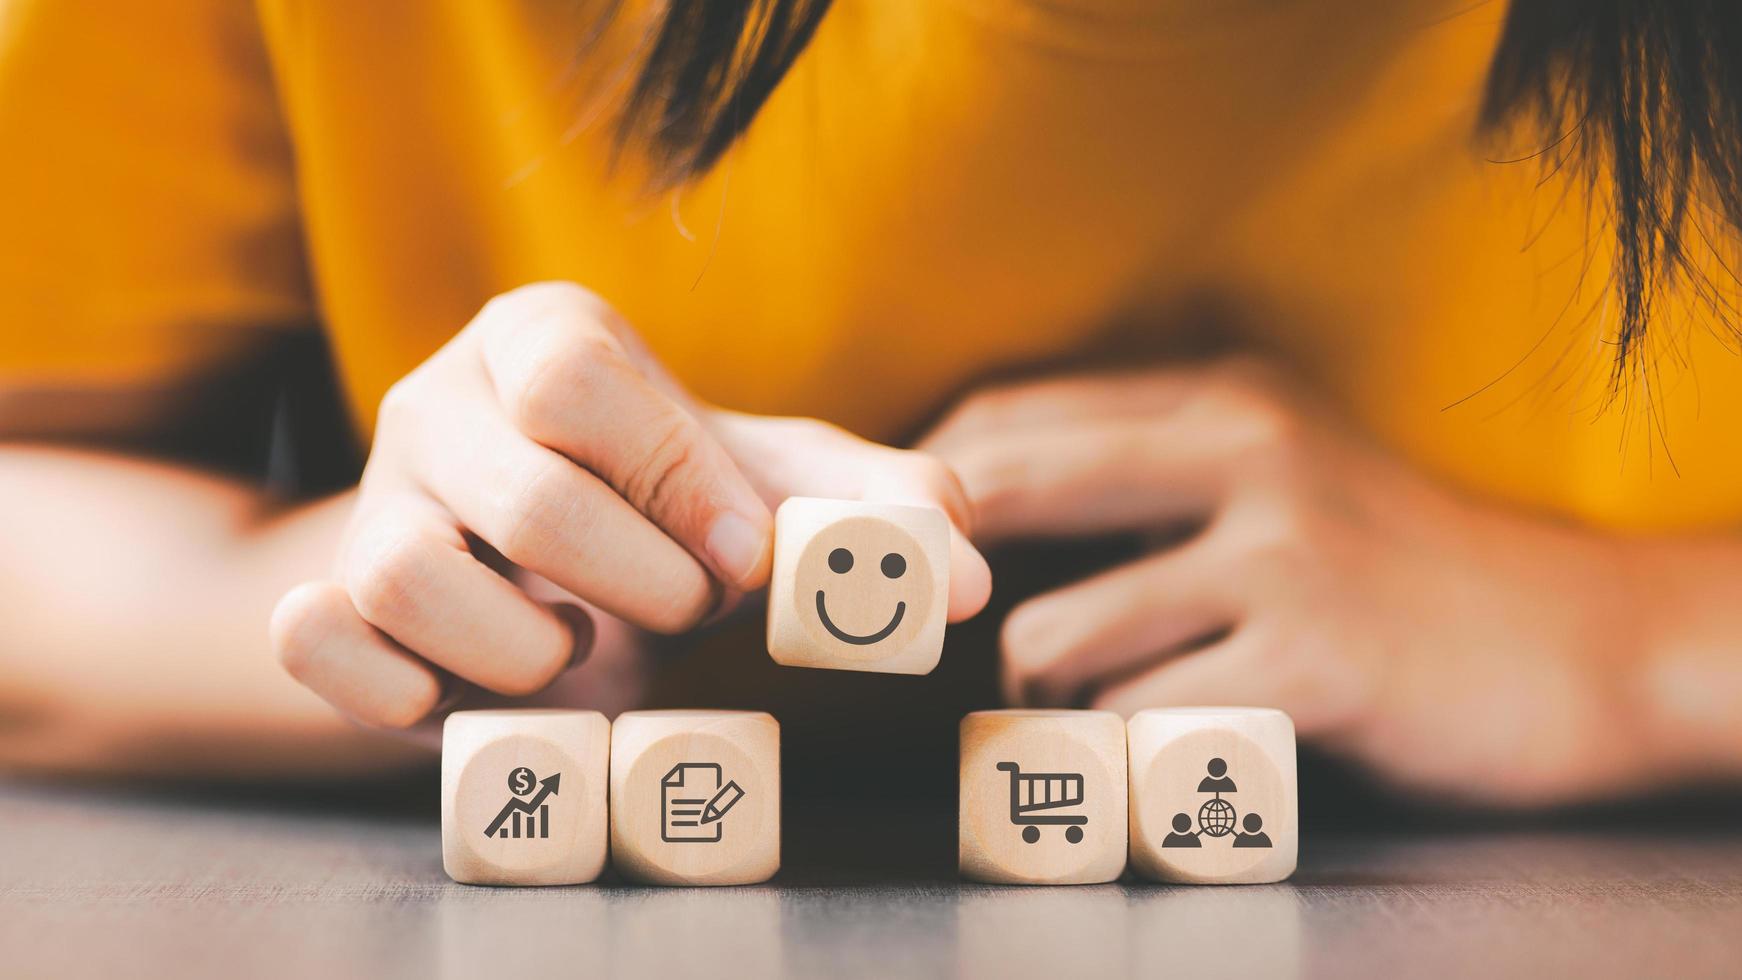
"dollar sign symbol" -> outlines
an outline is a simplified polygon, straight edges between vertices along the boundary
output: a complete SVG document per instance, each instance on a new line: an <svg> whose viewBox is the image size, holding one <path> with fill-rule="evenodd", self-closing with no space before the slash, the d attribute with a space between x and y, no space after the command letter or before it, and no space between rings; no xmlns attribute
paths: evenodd
<svg viewBox="0 0 1742 980"><path fill-rule="evenodd" d="M523 796L531 792L536 782L536 777L532 770L523 766L512 771L509 778L509 787L516 796Z"/></svg>

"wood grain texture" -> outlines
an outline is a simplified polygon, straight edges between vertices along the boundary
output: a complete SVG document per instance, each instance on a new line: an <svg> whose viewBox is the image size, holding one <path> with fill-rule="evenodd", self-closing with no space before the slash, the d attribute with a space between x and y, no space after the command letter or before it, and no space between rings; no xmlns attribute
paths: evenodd
<svg viewBox="0 0 1742 980"><path fill-rule="evenodd" d="M949 801L891 806L870 800L793 802L787 829L790 858L775 884L734 889L646 889L609 881L557 889L483 889L454 884L442 873L434 786L394 811L365 810L290 787L269 798L0 784L0 973L21 978L176 977L663 977L967 977L1028 978L1152 976L1310 978L1478 977L1733 978L1742 949L1742 832L1678 829L1667 811L1631 828L1590 831L1570 826L1432 833L1386 825L1308 834L1296 875L1285 884L1211 888L1126 883L1053 889L967 885L956 880Z"/></svg>
<svg viewBox="0 0 1742 980"><path fill-rule="evenodd" d="M937 509L812 498L789 498L776 513L775 550L768 607L768 650L774 661L790 666L924 675L935 669L941 656L948 608L949 530L947 518Z"/></svg>
<svg viewBox="0 0 1742 980"><path fill-rule="evenodd" d="M1100 711L1038 710L1002 710L969 713L962 721L960 732L959 864L963 877L980 882L1018 884L1077 884L1109 882L1119 877L1127 860L1127 758L1125 722L1115 713Z"/></svg>
<svg viewBox="0 0 1742 980"><path fill-rule="evenodd" d="M606 861L610 723L600 712L539 709L506 709L455 712L445 720L443 731L442 786L443 865L456 882L491 885L554 885L583 883L597 879Z"/></svg>
<svg viewBox="0 0 1742 980"><path fill-rule="evenodd" d="M1266 883L1284 880L1295 870L1298 845L1298 804L1294 726L1287 714L1271 708L1159 708L1138 712L1128 723L1131 857L1132 871L1154 880L1181 883Z"/></svg>
<svg viewBox="0 0 1742 980"><path fill-rule="evenodd" d="M626 712L613 725L610 813L612 859L617 872L631 881L671 885L734 885L764 882L779 870L781 845L780 731L778 722L768 713L742 711L675 710Z"/></svg>

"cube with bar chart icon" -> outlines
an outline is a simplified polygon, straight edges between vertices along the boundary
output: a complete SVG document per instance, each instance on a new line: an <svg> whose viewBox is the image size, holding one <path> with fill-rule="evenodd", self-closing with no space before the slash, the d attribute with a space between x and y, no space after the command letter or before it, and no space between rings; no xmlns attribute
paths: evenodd
<svg viewBox="0 0 1742 980"><path fill-rule="evenodd" d="M759 711L631 711L619 716L613 728L611 755L611 847L614 866L628 880L654 884L685 885L747 884L764 881L778 870L780 855L780 795L779 724L772 716Z"/></svg>
<svg viewBox="0 0 1742 980"><path fill-rule="evenodd" d="M549 885L588 882L600 875L606 859L608 762L611 726L603 715L590 711L528 709L455 712L444 723L442 769L443 866L452 879L463 883L505 885Z"/></svg>
<svg viewBox="0 0 1742 980"><path fill-rule="evenodd" d="M1126 728L1122 719L1112 712L1055 710L976 711L963 718L960 734L959 865L962 876L984 882L1022 884L1063 884L1107 882L1118 878L1125 865L1127 846Z"/></svg>

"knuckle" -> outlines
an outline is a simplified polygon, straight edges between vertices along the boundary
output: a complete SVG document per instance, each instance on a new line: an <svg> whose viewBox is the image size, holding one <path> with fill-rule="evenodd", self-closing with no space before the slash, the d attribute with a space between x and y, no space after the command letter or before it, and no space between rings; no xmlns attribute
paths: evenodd
<svg viewBox="0 0 1742 980"><path fill-rule="evenodd" d="M539 359L518 387L502 395L503 407L511 422L518 430L537 441L545 441L553 432L578 389L568 359L559 357L545 357Z"/></svg>
<svg viewBox="0 0 1742 980"><path fill-rule="evenodd" d="M672 417L660 423L655 431L648 434L646 448L624 464L619 487L626 499L639 510L646 514L675 515L686 509L690 488L683 478L698 462L700 445L688 419Z"/></svg>
<svg viewBox="0 0 1742 980"><path fill-rule="evenodd" d="M1300 443L1304 427L1304 418L1294 385L1270 361L1242 354L1223 361L1212 372L1214 397L1220 406L1237 418L1249 444L1277 447Z"/></svg>
<svg viewBox="0 0 1742 980"><path fill-rule="evenodd" d="M503 525L492 544L503 556L516 565L535 567L545 564L545 559L560 547L562 541L584 536L585 526L577 527L577 521L587 518L581 495L566 462L553 461L535 469L512 488L503 506Z"/></svg>
<svg viewBox="0 0 1742 980"><path fill-rule="evenodd" d="M378 432L385 432L399 429L417 414L417 403L418 375L415 370L396 381L387 388L378 404L376 426Z"/></svg>
<svg viewBox="0 0 1742 980"><path fill-rule="evenodd" d="M526 697L543 690L556 680L567 666L566 650L562 651L553 648L534 658L529 658L524 664L493 686L498 693L513 697Z"/></svg>
<svg viewBox="0 0 1742 980"><path fill-rule="evenodd" d="M518 429L538 441L547 441L558 436L574 414L579 401L601 388L601 374L618 366L621 357L607 338L592 332L578 332L563 338L560 344L543 344L545 349L528 351L529 368L517 388L503 396L505 410Z"/></svg>
<svg viewBox="0 0 1742 980"><path fill-rule="evenodd" d="M1222 387L1204 396L1203 408L1220 418L1229 446L1239 455L1287 462L1305 441L1303 420L1290 404L1264 391L1238 387Z"/></svg>
<svg viewBox="0 0 1742 980"><path fill-rule="evenodd" d="M1001 628L1000 643L1005 669L1011 677L1020 681L1029 689L1045 688L1046 667L1069 653L1072 641L1044 599L1036 599L1021 604L1011 611Z"/></svg>
<svg viewBox="0 0 1742 980"><path fill-rule="evenodd" d="M675 636L687 633L699 627L706 619L717 603L716 593L710 589L704 587L695 589L692 597L674 605L669 620L655 627L654 631L663 635Z"/></svg>
<svg viewBox="0 0 1742 980"><path fill-rule="evenodd" d="M347 611L348 601L341 590L318 583L307 583L298 586L281 598L273 612L269 627L271 645L283 667L294 677L301 679L306 676L317 652L325 646Z"/></svg>
<svg viewBox="0 0 1742 980"><path fill-rule="evenodd" d="M662 635L679 635L696 628L714 611L720 596L712 581L699 566L694 566L693 574L686 575L684 581L668 586L664 593L672 598L650 614L646 625L649 630Z"/></svg>
<svg viewBox="0 0 1742 980"><path fill-rule="evenodd" d="M956 432L971 433L995 427L1004 414L1011 399L1010 393L1002 386L995 386L974 392L958 400L947 412L936 428L939 434Z"/></svg>
<svg viewBox="0 0 1742 980"><path fill-rule="evenodd" d="M644 568L634 582L625 584L633 587L633 594L619 598L623 605L620 615L646 630L661 635L679 635L693 630L718 609L725 592L703 565L688 554L675 549L669 553L673 560L660 562L657 567Z"/></svg>
<svg viewBox="0 0 1742 980"><path fill-rule="evenodd" d="M924 492L940 503L964 534L972 535L977 523L977 509L964 480L954 467L931 455L921 454L918 458L918 479Z"/></svg>
<svg viewBox="0 0 1742 980"><path fill-rule="evenodd" d="M932 453L914 450L892 450L894 462L911 488L924 496L946 504L953 504L964 497L964 482L958 467Z"/></svg>
<svg viewBox="0 0 1742 980"><path fill-rule="evenodd" d="M595 294L574 282L559 280L548 280L524 284L492 297L482 307L478 319L484 321L514 323L529 317L561 312L589 312L604 304Z"/></svg>
<svg viewBox="0 0 1742 980"><path fill-rule="evenodd" d="M363 721L374 727L393 730L408 729L422 722L432 714L442 698L441 684L432 673L424 672L422 676L414 682L411 689L385 703L376 706Z"/></svg>
<svg viewBox="0 0 1742 980"><path fill-rule="evenodd" d="M918 488L929 495L944 499L952 498L960 493L961 487L956 471L936 456L922 452L906 451L905 464Z"/></svg>
<svg viewBox="0 0 1742 980"><path fill-rule="evenodd" d="M1002 454L989 453L984 446L968 444L951 451L949 466L953 475L965 492L976 499L1001 483L1000 477L1004 469Z"/></svg>
<svg viewBox="0 0 1742 980"><path fill-rule="evenodd" d="M1300 508L1288 496L1270 495L1248 501L1237 510L1230 511L1223 536L1230 539L1236 553L1254 575L1268 570L1287 570L1296 563L1305 546L1306 519Z"/></svg>
<svg viewBox="0 0 1742 980"><path fill-rule="evenodd" d="M1010 453L983 446L965 448L953 461L953 473L959 478L964 494L975 511L985 513L999 512L1023 497L1035 466L1032 456L1026 453Z"/></svg>
<svg viewBox="0 0 1742 980"><path fill-rule="evenodd" d="M329 688L333 671L347 668L330 660L333 642L357 614L345 590L333 583L307 583L288 592L275 609L271 623L272 642L281 664L292 677L313 687L325 697L334 697ZM333 702L357 721L376 728L407 729L431 715L443 695L439 679L429 670L415 669L405 672L405 677L392 685L392 692L384 695L363 695L360 702L356 691Z"/></svg>
<svg viewBox="0 0 1742 980"><path fill-rule="evenodd" d="M1299 416L1285 405L1270 399L1253 399L1246 407L1245 425L1250 443L1267 447L1274 451L1285 451L1300 444L1302 431Z"/></svg>
<svg viewBox="0 0 1742 980"><path fill-rule="evenodd" d="M966 497L966 485L960 470L933 454L923 451L886 449L888 471L897 476L904 491L921 499L932 501L952 512L952 516L961 516L954 513ZM978 454L970 449L965 455L971 457Z"/></svg>
<svg viewBox="0 0 1742 980"><path fill-rule="evenodd" d="M777 416L763 420L773 431L778 433L783 443L809 447L829 447L842 441L858 441L857 437L835 424L816 418L804 416Z"/></svg>
<svg viewBox="0 0 1742 980"><path fill-rule="evenodd" d="M427 579L432 562L429 542L407 530L389 534L380 534L353 559L346 576L346 590L358 614L368 622L384 629L418 620L425 614Z"/></svg>

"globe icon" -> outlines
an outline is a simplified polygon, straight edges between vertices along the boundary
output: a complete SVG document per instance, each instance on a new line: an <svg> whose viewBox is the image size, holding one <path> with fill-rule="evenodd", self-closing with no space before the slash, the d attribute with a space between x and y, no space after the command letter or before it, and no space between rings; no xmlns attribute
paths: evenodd
<svg viewBox="0 0 1742 980"><path fill-rule="evenodd" d="M1221 837L1233 832L1235 824L1235 811L1232 805L1218 797L1205 802L1198 813L1198 822L1202 833L1212 837Z"/></svg>

